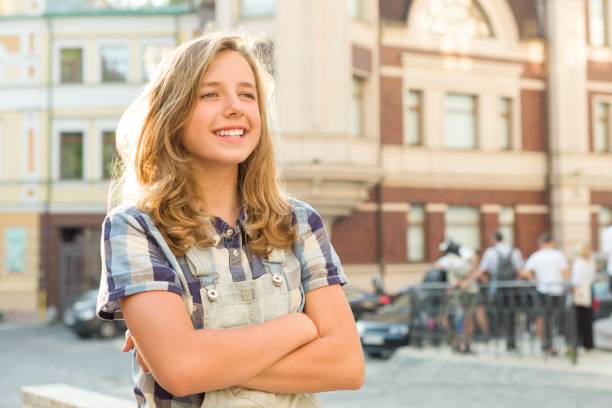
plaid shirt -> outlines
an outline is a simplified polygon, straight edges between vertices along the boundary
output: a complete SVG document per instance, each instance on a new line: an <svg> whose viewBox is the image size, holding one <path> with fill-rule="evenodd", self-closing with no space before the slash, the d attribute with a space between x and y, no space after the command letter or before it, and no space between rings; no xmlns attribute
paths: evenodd
<svg viewBox="0 0 612 408"><path fill-rule="evenodd" d="M203 329L203 317L200 289L212 283L216 279L230 279L235 282L258 278L267 272L261 258L250 252L246 242L245 223L247 215L243 207L234 229L219 218L214 218L213 247L189 251L185 256L175 257L155 225L147 214L135 207L119 206L109 213L103 222L102 251L103 266L97 310L98 316L104 319L123 319L119 301L126 296L147 291L163 290L183 295L183 287L187 286L192 303L191 318L194 328ZM325 286L335 284L345 284L347 280L318 213L307 204L291 198L293 224L297 226L299 239L293 244L285 263L285 269L293 265L299 275L293 284L288 280L292 302L300 302L302 298L300 283L304 293ZM137 372L134 390L139 406L145 406L142 387L152 388L156 407L200 407L204 397L203 393L181 398L172 395L155 382L151 374L143 373L133 359L134 368ZM194 276L194 263L204 261L210 270L205 276ZM176 271L180 268L183 273L185 282Z"/></svg>

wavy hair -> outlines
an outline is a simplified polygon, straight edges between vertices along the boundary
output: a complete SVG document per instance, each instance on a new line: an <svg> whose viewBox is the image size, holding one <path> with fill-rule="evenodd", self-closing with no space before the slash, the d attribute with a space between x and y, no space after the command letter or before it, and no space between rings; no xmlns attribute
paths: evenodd
<svg viewBox="0 0 612 408"><path fill-rule="evenodd" d="M190 165L193 158L181 144L181 134L197 102L200 84L204 74L217 54L226 50L237 51L249 64L255 77L261 122L261 135L257 146L247 159L238 165L238 189L247 213L246 229L250 251L261 256L269 254L272 248L289 248L296 238L295 228L292 224L292 207L278 181L268 106L272 81L259 55L269 44L249 39L244 35L227 35L212 33L194 39L174 49L159 65L151 81L136 100L125 110L117 129L117 145L121 164L116 166L109 196L109 209L118 204L131 204L144 211L150 216L166 240L173 253L178 256L184 255L192 246L208 247L213 245L212 214L206 214L198 204L207 200L198 189Z"/></svg>

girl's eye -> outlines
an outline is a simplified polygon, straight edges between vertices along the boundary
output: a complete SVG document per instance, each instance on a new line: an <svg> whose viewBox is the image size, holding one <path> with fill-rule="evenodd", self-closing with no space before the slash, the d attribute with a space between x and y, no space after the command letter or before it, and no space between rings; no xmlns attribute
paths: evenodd
<svg viewBox="0 0 612 408"><path fill-rule="evenodd" d="M242 96L244 96L251 99L256 99L256 96L252 93L245 92L240 94Z"/></svg>
<svg viewBox="0 0 612 408"><path fill-rule="evenodd" d="M207 92L200 95L200 98L210 98L218 96L216 92Z"/></svg>

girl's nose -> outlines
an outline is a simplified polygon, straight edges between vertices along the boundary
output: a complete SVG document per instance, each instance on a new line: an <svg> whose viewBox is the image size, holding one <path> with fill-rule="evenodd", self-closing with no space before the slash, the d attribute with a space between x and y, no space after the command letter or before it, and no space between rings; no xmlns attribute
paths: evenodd
<svg viewBox="0 0 612 408"><path fill-rule="evenodd" d="M231 95L226 98L224 110L223 112L224 116L229 117L231 116L242 115L242 111L240 105L240 101L236 95Z"/></svg>

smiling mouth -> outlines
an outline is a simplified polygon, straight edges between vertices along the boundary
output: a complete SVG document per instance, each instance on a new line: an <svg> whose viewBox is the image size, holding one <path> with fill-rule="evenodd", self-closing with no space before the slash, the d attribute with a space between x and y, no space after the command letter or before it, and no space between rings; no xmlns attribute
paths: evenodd
<svg viewBox="0 0 612 408"><path fill-rule="evenodd" d="M214 132L217 136L230 139L239 139L242 137L244 137L245 133L246 133L244 129L233 129L231 130L222 130Z"/></svg>

